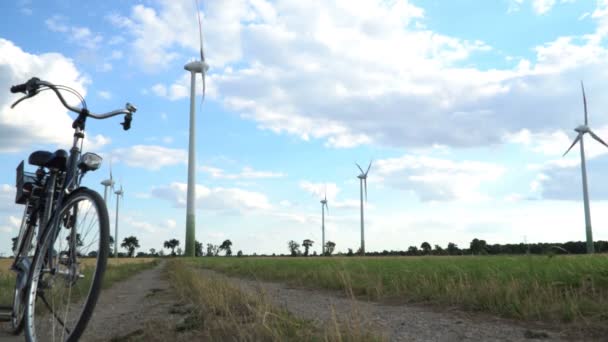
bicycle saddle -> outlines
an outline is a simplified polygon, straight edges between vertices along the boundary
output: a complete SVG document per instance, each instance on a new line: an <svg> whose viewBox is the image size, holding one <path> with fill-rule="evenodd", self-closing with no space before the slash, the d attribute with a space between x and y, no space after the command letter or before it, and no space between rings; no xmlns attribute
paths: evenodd
<svg viewBox="0 0 608 342"><path fill-rule="evenodd" d="M46 167L52 169L57 169L61 171L65 171L67 166L67 162L68 154L65 150L59 149L53 153L46 151L36 151L31 154L28 159L29 164L41 167Z"/></svg>

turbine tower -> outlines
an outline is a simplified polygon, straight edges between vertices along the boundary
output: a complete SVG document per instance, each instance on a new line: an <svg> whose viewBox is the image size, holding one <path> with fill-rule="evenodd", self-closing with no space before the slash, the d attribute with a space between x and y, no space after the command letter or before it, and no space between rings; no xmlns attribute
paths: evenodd
<svg viewBox="0 0 608 342"><path fill-rule="evenodd" d="M325 195L323 200L320 201L322 209L322 255L326 254L325 253L325 208L329 214L328 204L326 195L326 191L325 190Z"/></svg>
<svg viewBox="0 0 608 342"><path fill-rule="evenodd" d="M112 171L111 160L110 162L110 178L102 181L101 183L104 187L104 201L107 205L107 198L108 186L112 192L113 190L114 192L114 187L115 181L114 183L112 175Z"/></svg>
<svg viewBox="0 0 608 342"><path fill-rule="evenodd" d="M360 201L361 223L361 245L360 247L361 255L365 255L365 248L364 225L364 189L365 191L365 201L367 201L367 176L372 164L371 160L365 173L362 168L356 163L355 163L361 172L362 173L356 177L360 179Z"/></svg>
<svg viewBox="0 0 608 342"><path fill-rule="evenodd" d="M196 181L195 183L196 161L195 149L196 139L196 123L195 116L196 108L195 104L196 74L199 73L202 75L202 97L201 104L204 99L206 87L205 80L205 75L209 67L204 58L202 30L198 1L196 1L196 8L199 27L200 51L200 60L190 62L183 67L191 73L190 115L189 130L188 174L187 197L187 207L185 249L185 255L192 257L195 255L195 204L196 197L195 192Z"/></svg>
<svg viewBox="0 0 608 342"><path fill-rule="evenodd" d="M118 254L118 232L119 212L119 200L124 194L122 185L121 185L119 190L115 191L116 197L116 207L115 228L115 233L114 240L115 244L114 253L114 257L116 258Z"/></svg>
<svg viewBox="0 0 608 342"><path fill-rule="evenodd" d="M584 210L585 219L586 237L587 253L594 253L594 249L591 224L590 213L588 189L587 182L586 167L583 138L586 133L590 133L591 137L605 146L608 147L606 143L589 128L588 123L588 118L586 98L583 83L581 80L581 86L583 98L584 110L584 125L580 125L574 129L578 133L575 139L563 156L564 156L575 146L577 142L580 142L581 165L583 190Z"/></svg>

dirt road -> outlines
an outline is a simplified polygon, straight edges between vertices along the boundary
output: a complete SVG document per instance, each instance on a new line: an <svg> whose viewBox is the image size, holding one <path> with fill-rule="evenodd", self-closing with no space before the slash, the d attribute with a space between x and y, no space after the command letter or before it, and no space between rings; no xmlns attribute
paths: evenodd
<svg viewBox="0 0 608 342"><path fill-rule="evenodd" d="M262 292L273 303L286 309L295 315L321 325L330 323L335 316L339 320L372 328L392 341L550 341L569 340L556 330L500 319L486 315L466 313L455 309L441 309L414 305L391 305L355 300L343 294L329 291L294 288L278 283L256 281L224 276L213 271L201 270L201 276L210 277L220 277L246 291ZM168 282L162 278L161 265L154 268L144 271L103 291L92 319L81 341L117 341L143 338L150 341L150 335L142 333L152 325L163 321L170 326L182 318L179 313L173 314L177 302L171 292ZM6 334L6 330L0 327L0 342L24 341L23 336L15 337Z"/></svg>

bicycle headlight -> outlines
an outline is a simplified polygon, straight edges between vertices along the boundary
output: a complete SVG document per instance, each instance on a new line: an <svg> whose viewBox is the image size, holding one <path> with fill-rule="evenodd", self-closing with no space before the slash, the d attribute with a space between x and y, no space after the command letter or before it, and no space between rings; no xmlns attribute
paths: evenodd
<svg viewBox="0 0 608 342"><path fill-rule="evenodd" d="M78 166L85 171L93 171L98 169L101 165L102 161L102 157L96 154L91 152L87 152L81 156L80 162Z"/></svg>

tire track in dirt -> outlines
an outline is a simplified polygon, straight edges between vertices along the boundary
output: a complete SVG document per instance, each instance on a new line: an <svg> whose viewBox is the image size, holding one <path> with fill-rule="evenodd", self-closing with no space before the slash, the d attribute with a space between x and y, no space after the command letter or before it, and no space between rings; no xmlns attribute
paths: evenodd
<svg viewBox="0 0 608 342"><path fill-rule="evenodd" d="M208 269L199 269L202 276L220 277L246 291L263 294L272 303L287 310L297 316L314 322L319 325L332 324L334 317L343 322L349 322L349 326L358 326L369 327L385 336L391 341L541 341L593 340L583 337L573 337L537 324L517 322L488 315L472 313L452 308L442 310L435 307L420 305L388 305L376 302L371 302L349 298L343 293L325 290L296 288L280 283L252 280L228 276Z"/></svg>

